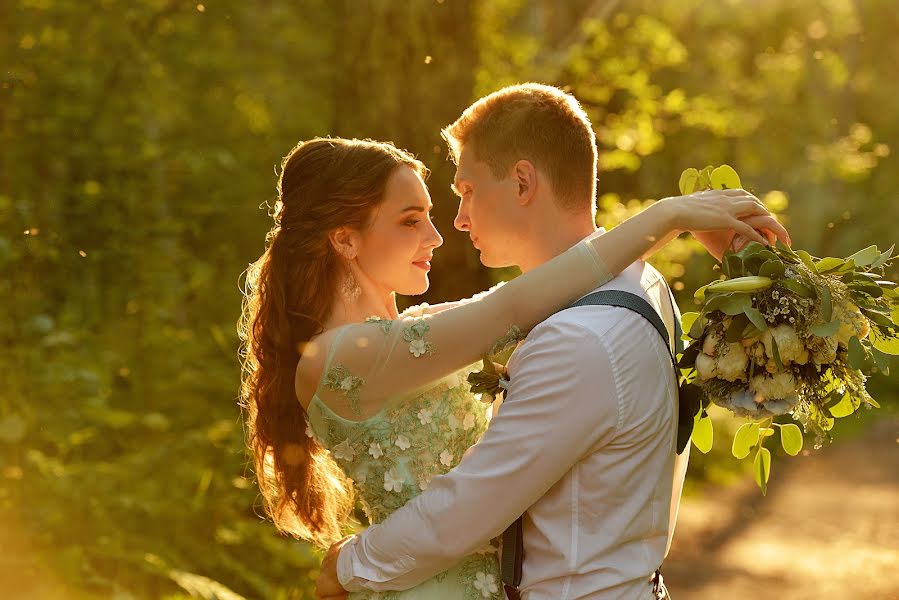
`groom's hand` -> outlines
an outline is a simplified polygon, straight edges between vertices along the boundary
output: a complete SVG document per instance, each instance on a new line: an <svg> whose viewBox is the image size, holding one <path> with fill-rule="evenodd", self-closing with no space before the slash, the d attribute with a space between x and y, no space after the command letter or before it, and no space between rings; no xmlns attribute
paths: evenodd
<svg viewBox="0 0 899 600"><path fill-rule="evenodd" d="M354 536L348 536L330 546L321 564L319 577L316 581L316 597L321 600L342 600L348 597L348 593L341 585L338 579L337 572L337 561L340 549Z"/></svg>

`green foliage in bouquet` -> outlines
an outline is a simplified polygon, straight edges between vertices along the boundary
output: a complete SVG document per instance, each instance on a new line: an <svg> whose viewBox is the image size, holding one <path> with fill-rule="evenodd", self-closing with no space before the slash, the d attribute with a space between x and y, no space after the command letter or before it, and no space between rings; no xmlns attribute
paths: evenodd
<svg viewBox="0 0 899 600"><path fill-rule="evenodd" d="M787 415L801 424L806 433L814 434L816 449L829 438L836 419L850 415L860 407L879 407L865 388L866 375L876 372L889 373L889 355L899 354L899 291L896 283L885 279L884 271L892 259L893 247L883 253L872 245L845 258L815 257L803 250L794 250L779 242L771 247L752 242L738 251L726 251L719 267L724 277L698 289L694 296L701 310L683 314L682 326L690 345L680 357L682 407L689 407L680 428L692 428L692 441L703 453L711 449L713 430L706 408L713 403L751 420L736 432L731 451L738 460L753 456L756 482L765 494L772 457L765 443L778 429L785 453L796 456L803 447L803 433L795 423L776 422ZM718 189L742 187L738 174L726 165L686 170L679 180L682 194L712 187Z"/></svg>

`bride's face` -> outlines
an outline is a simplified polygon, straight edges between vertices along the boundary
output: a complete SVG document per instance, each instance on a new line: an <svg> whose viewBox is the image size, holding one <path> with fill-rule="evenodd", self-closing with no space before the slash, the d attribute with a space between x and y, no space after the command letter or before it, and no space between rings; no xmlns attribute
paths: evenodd
<svg viewBox="0 0 899 600"><path fill-rule="evenodd" d="M430 261L434 250L443 243L443 239L431 221L431 201L426 185L414 170L406 166L399 166L390 176L386 186L384 200L374 212L371 224L361 235L361 244L357 257L358 264L366 276L382 290L405 295L423 294L429 287L428 273L431 267Z"/></svg>

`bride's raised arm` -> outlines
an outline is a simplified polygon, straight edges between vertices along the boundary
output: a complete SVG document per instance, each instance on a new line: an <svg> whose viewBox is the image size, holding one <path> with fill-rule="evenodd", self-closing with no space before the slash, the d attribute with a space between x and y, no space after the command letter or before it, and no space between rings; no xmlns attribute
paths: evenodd
<svg viewBox="0 0 899 600"><path fill-rule="evenodd" d="M660 201L606 233L593 235L556 257L484 296L432 314L344 326L333 339L317 395L339 414L364 418L378 411L386 399L418 388L477 360L515 326L525 333L542 320L612 278L672 234L683 230L700 231L731 229L751 239L764 243L765 239L742 219L755 217L756 228L785 233L756 198L742 189L704 192Z"/></svg>

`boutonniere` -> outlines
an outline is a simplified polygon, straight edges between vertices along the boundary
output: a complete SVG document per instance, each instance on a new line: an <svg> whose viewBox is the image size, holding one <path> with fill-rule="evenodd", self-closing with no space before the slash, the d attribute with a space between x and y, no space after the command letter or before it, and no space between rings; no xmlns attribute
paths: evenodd
<svg viewBox="0 0 899 600"><path fill-rule="evenodd" d="M471 387L472 393L481 395L481 401L485 403L492 403L498 395L508 389L510 380L506 366L512 354L524 340L525 336L517 326L513 326L505 336L496 342L489 352L483 358L481 370L470 373L467 379Z"/></svg>

